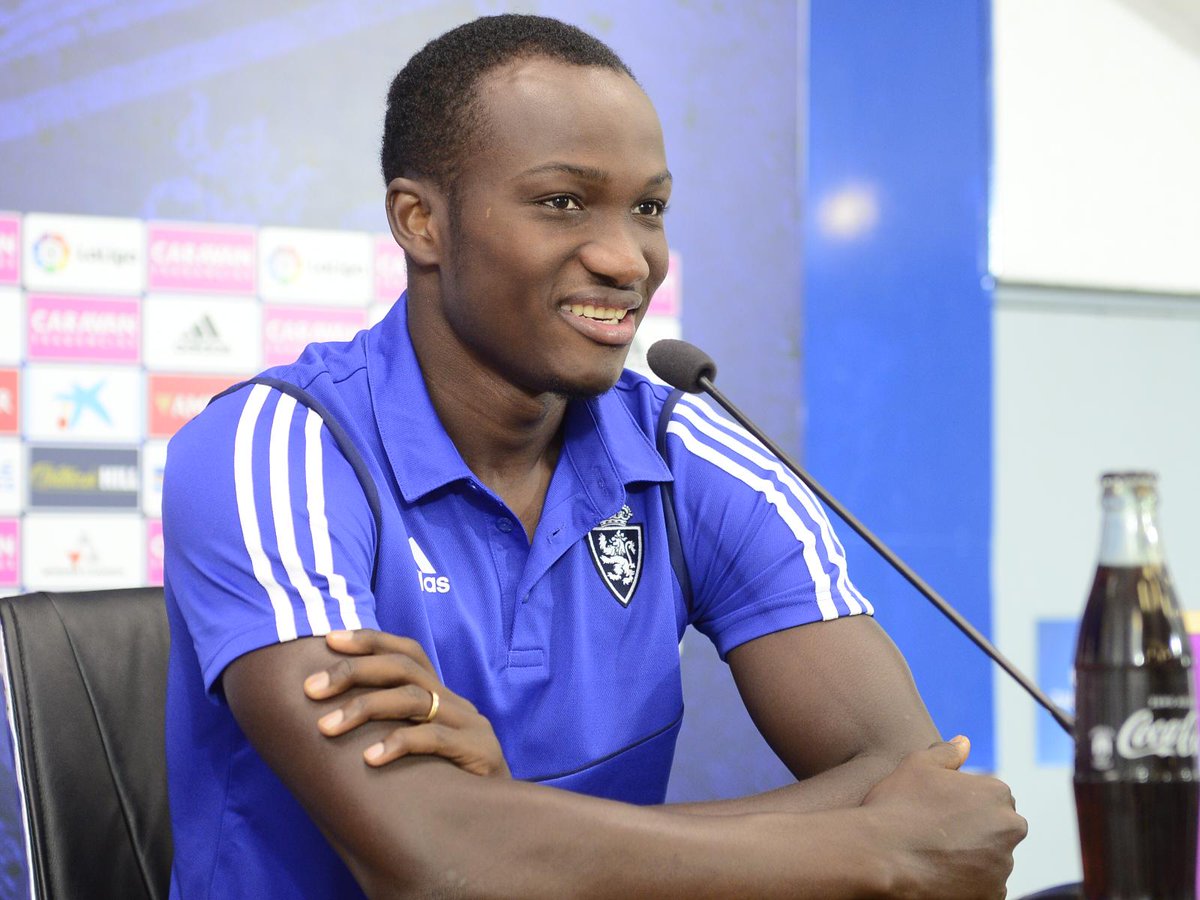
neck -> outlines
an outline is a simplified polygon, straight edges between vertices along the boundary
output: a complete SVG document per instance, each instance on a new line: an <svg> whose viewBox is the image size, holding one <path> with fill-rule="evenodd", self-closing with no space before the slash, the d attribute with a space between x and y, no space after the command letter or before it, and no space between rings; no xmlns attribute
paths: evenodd
<svg viewBox="0 0 1200 900"><path fill-rule="evenodd" d="M532 393L512 384L460 342L430 304L415 303L410 300L408 311L409 331L430 399L446 431L473 474L502 498L528 523L531 506L539 513L561 443L560 433L568 399L555 393Z"/></svg>

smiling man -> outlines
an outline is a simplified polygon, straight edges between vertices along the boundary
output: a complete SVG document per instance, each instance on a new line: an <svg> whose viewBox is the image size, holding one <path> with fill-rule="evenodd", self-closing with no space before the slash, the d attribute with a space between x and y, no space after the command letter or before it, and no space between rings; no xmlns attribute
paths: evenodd
<svg viewBox="0 0 1200 900"><path fill-rule="evenodd" d="M664 216L672 186L659 121L650 101L612 50L574 27L535 16L480 18L429 43L393 81L382 149L389 224L409 263L409 290L380 324L345 344L311 345L297 362L224 394L172 441L164 491L166 589L172 632L168 735L177 897L513 896L677 897L1000 896L1024 824L999 781L960 772L966 742L940 743L904 664L849 578L844 553L819 505L764 450L703 404L622 370L632 338L668 268ZM682 709L678 641L689 623L709 636L729 663L754 721L799 782L769 794L721 803L662 806Z"/></svg>

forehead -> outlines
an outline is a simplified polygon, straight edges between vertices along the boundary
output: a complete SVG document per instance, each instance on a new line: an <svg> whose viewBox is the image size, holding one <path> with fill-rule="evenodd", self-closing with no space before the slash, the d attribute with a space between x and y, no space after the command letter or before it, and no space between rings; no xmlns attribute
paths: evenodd
<svg viewBox="0 0 1200 900"><path fill-rule="evenodd" d="M608 171L618 168L654 169L639 176L655 175L666 167L661 126L651 101L636 83L624 73L606 68L578 66L538 57L507 65L485 75L477 90L484 121L482 146L467 166L507 169L534 166L551 161L596 166Z"/></svg>

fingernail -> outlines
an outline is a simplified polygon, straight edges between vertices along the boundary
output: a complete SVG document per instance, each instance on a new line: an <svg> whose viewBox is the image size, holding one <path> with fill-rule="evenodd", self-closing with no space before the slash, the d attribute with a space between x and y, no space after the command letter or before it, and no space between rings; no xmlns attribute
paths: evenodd
<svg viewBox="0 0 1200 900"><path fill-rule="evenodd" d="M951 739L950 743L961 744L969 744L969 739L964 735L959 734Z"/></svg>
<svg viewBox="0 0 1200 900"><path fill-rule="evenodd" d="M364 757L368 760L373 760L377 759L383 755L385 749L383 743L376 743L369 747L364 753Z"/></svg>
<svg viewBox="0 0 1200 900"><path fill-rule="evenodd" d="M344 718L343 712L339 709L328 714L319 719L318 723L322 728L331 729L340 724Z"/></svg>
<svg viewBox="0 0 1200 900"><path fill-rule="evenodd" d="M313 692L317 692L322 691L328 687L330 683L330 679L327 672L322 671L307 678L304 683L306 691Z"/></svg>
<svg viewBox="0 0 1200 900"><path fill-rule="evenodd" d="M351 636L353 632L346 630L333 630L327 633L329 637L338 638L345 638Z"/></svg>

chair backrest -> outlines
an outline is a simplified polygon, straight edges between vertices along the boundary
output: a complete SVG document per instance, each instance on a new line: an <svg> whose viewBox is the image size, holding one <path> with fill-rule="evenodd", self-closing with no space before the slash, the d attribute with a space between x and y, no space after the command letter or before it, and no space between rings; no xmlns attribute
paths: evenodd
<svg viewBox="0 0 1200 900"><path fill-rule="evenodd" d="M0 621L6 693L11 705L17 773L23 801L30 870L35 898L89 897L158 900L168 895L172 849L165 770L164 709L169 635L161 587L65 593L39 592L0 600Z"/></svg>

